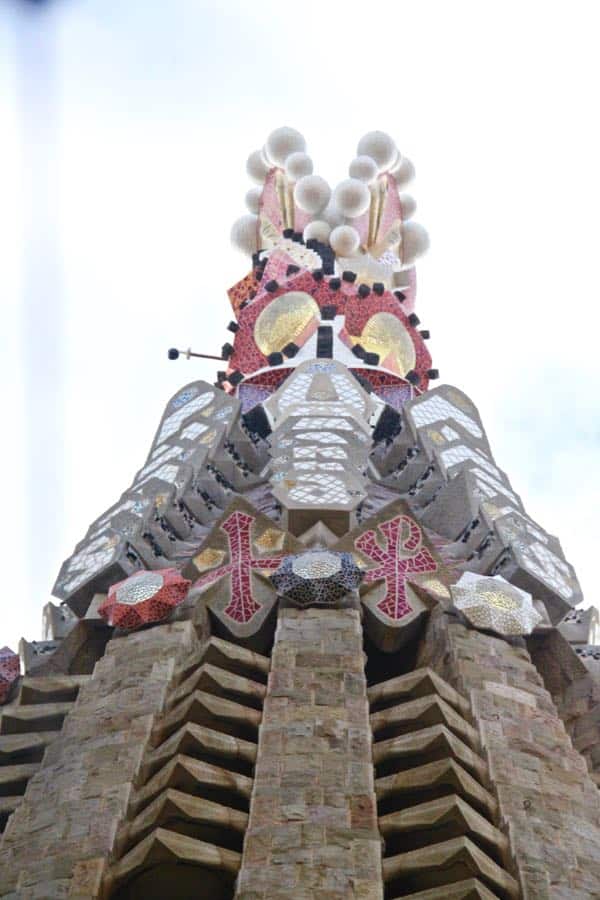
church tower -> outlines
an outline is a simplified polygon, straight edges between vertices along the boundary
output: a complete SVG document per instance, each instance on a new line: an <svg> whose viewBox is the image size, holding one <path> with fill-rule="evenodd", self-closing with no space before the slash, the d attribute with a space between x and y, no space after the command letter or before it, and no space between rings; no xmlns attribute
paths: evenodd
<svg viewBox="0 0 600 900"><path fill-rule="evenodd" d="M572 900L600 897L600 652L596 610L581 611L581 589L557 539L531 518L492 453L479 412L460 387L440 384L416 307L415 259L428 247L426 231L412 219L416 203L404 191L415 171L387 134L372 131L360 140L347 177L332 190L314 170L302 135L288 127L277 129L248 160L250 213L234 224L231 239L251 260L250 272L228 291L232 313L215 383L190 381L168 402L146 459L127 490L97 518L61 568L44 615L44 638L0 653L0 898L31 900L284 900L411 898L415 900ZM169 358L200 355L172 349Z"/></svg>

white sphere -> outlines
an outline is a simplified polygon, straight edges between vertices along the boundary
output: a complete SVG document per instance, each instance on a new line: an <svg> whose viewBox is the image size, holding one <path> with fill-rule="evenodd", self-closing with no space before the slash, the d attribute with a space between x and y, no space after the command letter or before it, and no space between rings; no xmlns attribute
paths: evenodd
<svg viewBox="0 0 600 900"><path fill-rule="evenodd" d="M314 239L325 244L329 241L331 230L331 226L326 221L320 220L314 220L307 224L303 232L303 238L305 242L311 239Z"/></svg>
<svg viewBox="0 0 600 900"><path fill-rule="evenodd" d="M416 200L410 195L402 192L399 197L402 213L402 219L405 220L411 219L416 210Z"/></svg>
<svg viewBox="0 0 600 900"><path fill-rule="evenodd" d="M398 152L395 143L391 137L385 133L380 131L373 131L364 135L358 143L357 152L359 156L365 155L374 159L377 164L380 171L387 171L395 162Z"/></svg>
<svg viewBox="0 0 600 900"><path fill-rule="evenodd" d="M368 186L362 181L356 178L349 178L337 185L333 195L334 202L340 213L347 217L352 218L360 216L368 210L370 204L371 196Z"/></svg>
<svg viewBox="0 0 600 900"><path fill-rule="evenodd" d="M256 182L260 184L264 183L266 177L268 173L269 168L264 159L261 151L257 150L250 154L247 160L246 167L247 174Z"/></svg>
<svg viewBox="0 0 600 900"><path fill-rule="evenodd" d="M378 165L372 157L364 156L357 156L351 163L349 167L349 175L353 178L358 179L368 184L376 179L378 172Z"/></svg>
<svg viewBox="0 0 600 900"><path fill-rule="evenodd" d="M284 126L273 131L269 136L265 145L268 158L275 165L283 167L288 156L295 152L305 152L306 148L306 143L304 138L299 132L292 128Z"/></svg>
<svg viewBox="0 0 600 900"><path fill-rule="evenodd" d="M297 182L294 189L294 200L297 206L305 212L312 214L319 214L327 205L331 195L331 191L329 186L325 180L319 176L313 175L306 175Z"/></svg>
<svg viewBox="0 0 600 900"><path fill-rule="evenodd" d="M412 181L415 176L415 170L411 161L405 157L403 157L398 167L395 168L391 173L396 181L397 187L403 187Z"/></svg>
<svg viewBox="0 0 600 900"><path fill-rule="evenodd" d="M262 195L262 189L259 187L253 187L248 190L245 196L245 204L250 213L257 214L259 211L260 199Z"/></svg>
<svg viewBox="0 0 600 900"><path fill-rule="evenodd" d="M248 214L241 217L233 224L230 235L231 241L235 248L246 254L251 255L257 251L258 247L257 227L258 219L255 215Z"/></svg>
<svg viewBox="0 0 600 900"><path fill-rule="evenodd" d="M306 153L300 152L294 152L287 157L285 161L285 173L291 181L296 181L307 175L311 175L313 171L313 164L312 160Z"/></svg>
<svg viewBox="0 0 600 900"><path fill-rule="evenodd" d="M401 246L401 257L403 266L411 265L417 258L425 253L429 246L429 236L423 226L415 222L410 221L403 224L401 228L402 237Z"/></svg>
<svg viewBox="0 0 600 900"><path fill-rule="evenodd" d="M326 221L331 226L329 227L333 228L344 223L344 218L335 205L335 204L332 198L321 214L322 219Z"/></svg>
<svg viewBox="0 0 600 900"><path fill-rule="evenodd" d="M346 225L342 225L333 229L330 235L329 240L331 246L335 253L340 256L353 256L359 248L360 242L360 236L357 230L351 226Z"/></svg>

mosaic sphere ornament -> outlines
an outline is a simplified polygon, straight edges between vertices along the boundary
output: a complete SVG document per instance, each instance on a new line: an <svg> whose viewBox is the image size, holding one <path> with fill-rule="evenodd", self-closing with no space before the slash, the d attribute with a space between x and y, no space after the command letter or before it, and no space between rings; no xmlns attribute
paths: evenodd
<svg viewBox="0 0 600 900"><path fill-rule="evenodd" d="M247 174L257 183L261 185L263 184L269 171L269 167L265 160L261 151L257 150L252 152L248 158L246 165Z"/></svg>
<svg viewBox="0 0 600 900"><path fill-rule="evenodd" d="M162 621L186 598L191 582L183 578L176 568L167 568L162 570L137 572L110 587L107 598L99 608L99 613L111 626L128 629L134 629L144 625Z"/></svg>
<svg viewBox="0 0 600 900"><path fill-rule="evenodd" d="M401 248L402 265L412 265L417 258L425 253L429 246L429 238L427 232L423 226L418 223L411 221L407 221L402 225L401 232L402 237Z"/></svg>
<svg viewBox="0 0 600 900"><path fill-rule="evenodd" d="M303 234L303 238L305 242L309 240L313 239L325 244L328 242L332 229L328 222L316 219L308 223L304 229Z"/></svg>
<svg viewBox="0 0 600 900"><path fill-rule="evenodd" d="M364 214L369 208L371 197L369 189L364 182L356 178L348 178L337 185L332 196L338 209L343 215L351 218L355 218Z"/></svg>
<svg viewBox="0 0 600 900"><path fill-rule="evenodd" d="M292 153L305 153L306 149L306 143L305 139L301 133L290 127L284 126L274 130L267 139L265 149L269 160L275 165L280 166L284 166L287 159Z"/></svg>
<svg viewBox="0 0 600 900"><path fill-rule="evenodd" d="M250 255L256 252L258 248L257 224L258 220L256 215L248 214L241 217L233 224L230 235L231 241L234 247L241 252Z"/></svg>
<svg viewBox="0 0 600 900"><path fill-rule="evenodd" d="M492 631L503 636L517 636L530 634L543 619L534 608L531 595L510 583L500 576L484 576L469 572L465 572L456 584L451 586L450 590L454 607L461 612L470 623L477 628Z"/></svg>
<svg viewBox="0 0 600 900"><path fill-rule="evenodd" d="M402 218L404 221L412 218L416 211L416 201L412 196L406 193L399 194L400 205L402 213Z"/></svg>
<svg viewBox="0 0 600 900"><path fill-rule="evenodd" d="M358 231L351 226L341 225L332 230L329 238L330 244L336 255L348 257L354 255L358 250L360 243L360 236Z"/></svg>
<svg viewBox="0 0 600 900"><path fill-rule="evenodd" d="M300 152L293 152L285 159L285 170L286 174L290 180L295 181L307 175L311 175L313 171L313 164L311 159L306 153Z"/></svg>
<svg viewBox="0 0 600 900"><path fill-rule="evenodd" d="M378 165L374 159L366 155L362 155L356 157L351 163L349 169L349 174L351 178L356 178L368 184L372 182L376 179L378 172Z"/></svg>
<svg viewBox="0 0 600 900"><path fill-rule="evenodd" d="M401 157L396 166L394 166L390 172L394 177L397 187L403 187L412 181L415 176L415 168L411 161L405 157Z"/></svg>
<svg viewBox="0 0 600 900"><path fill-rule="evenodd" d="M279 595L298 607L305 608L312 606L332 606L341 598L358 587L364 574L351 553L326 550L311 550L298 554L290 555L284 558L280 566L270 577Z"/></svg>
<svg viewBox="0 0 600 900"><path fill-rule="evenodd" d="M6 646L0 649L0 704L4 703L8 698L12 686L20 674L20 664L18 654L14 653L9 647Z"/></svg>
<svg viewBox="0 0 600 900"><path fill-rule="evenodd" d="M374 159L380 171L385 171L390 169L396 162L398 158L398 151L394 141L389 135L381 131L371 131L364 135L360 140L357 147L357 154L360 156L368 156Z"/></svg>
<svg viewBox="0 0 600 900"><path fill-rule="evenodd" d="M331 191L329 186L325 180L319 176L313 175L306 175L297 181L294 190L294 199L297 206L305 212L312 214L319 214L327 205L331 195Z"/></svg>

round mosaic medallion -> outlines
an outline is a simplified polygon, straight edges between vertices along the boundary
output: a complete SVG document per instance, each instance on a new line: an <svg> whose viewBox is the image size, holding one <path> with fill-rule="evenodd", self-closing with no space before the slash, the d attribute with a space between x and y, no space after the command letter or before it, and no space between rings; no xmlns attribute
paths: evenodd
<svg viewBox="0 0 600 900"><path fill-rule="evenodd" d="M164 585L164 579L162 575L156 572L144 572L132 576L116 590L116 602L127 605L134 605L150 598Z"/></svg>

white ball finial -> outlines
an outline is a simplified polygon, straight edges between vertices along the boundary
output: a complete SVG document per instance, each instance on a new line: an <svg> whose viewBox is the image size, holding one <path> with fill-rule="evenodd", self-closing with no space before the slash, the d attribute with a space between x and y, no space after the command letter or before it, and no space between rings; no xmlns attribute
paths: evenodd
<svg viewBox="0 0 600 900"><path fill-rule="evenodd" d="M330 244L336 255L345 257L352 256L357 252L360 244L360 236L357 230L351 226L346 225L342 225L335 228L331 233L329 239Z"/></svg>
<svg viewBox="0 0 600 900"><path fill-rule="evenodd" d="M245 204L250 213L257 214L259 213L260 200L262 193L262 189L259 187L253 187L248 190L245 196Z"/></svg>
<svg viewBox="0 0 600 900"><path fill-rule="evenodd" d="M247 174L256 182L259 184L263 184L268 173L269 168L264 159L261 151L257 150L250 154L247 160L246 167Z"/></svg>
<svg viewBox="0 0 600 900"><path fill-rule="evenodd" d="M391 173L396 181L397 187L403 187L412 181L415 176L415 170L411 161L405 157L403 157L400 163Z"/></svg>
<svg viewBox="0 0 600 900"><path fill-rule="evenodd" d="M283 167L288 156L296 152L300 152L304 153L306 149L306 143L304 138L299 132L292 128L285 126L273 131L269 136L266 143L266 150L268 157L273 164L278 166Z"/></svg>
<svg viewBox="0 0 600 900"><path fill-rule="evenodd" d="M341 214L335 205L335 204L332 198L327 206L323 211L321 215L323 220L324 220L329 224L332 229L339 225L343 224L344 217Z"/></svg>
<svg viewBox="0 0 600 900"><path fill-rule="evenodd" d="M301 178L296 184L294 190L294 200L297 206L303 211L317 216L328 204L331 194L330 187L324 179L315 175L308 175Z"/></svg>
<svg viewBox="0 0 600 900"><path fill-rule="evenodd" d="M378 172L378 165L372 157L363 155L364 156L357 156L351 163L349 167L349 175L353 178L360 180L368 184L376 179Z"/></svg>
<svg viewBox="0 0 600 900"><path fill-rule="evenodd" d="M355 178L349 178L337 185L334 191L333 198L336 206L340 213L349 218L355 218L365 213L369 208L371 196L369 189L365 183Z"/></svg>
<svg viewBox="0 0 600 900"><path fill-rule="evenodd" d="M255 215L248 214L241 217L233 224L230 235L231 241L234 247L244 254L251 255L257 251L258 247L257 227L258 219Z"/></svg>
<svg viewBox="0 0 600 900"><path fill-rule="evenodd" d="M399 197L402 213L402 219L405 220L411 219L416 210L416 202L412 196L403 192Z"/></svg>
<svg viewBox="0 0 600 900"><path fill-rule="evenodd" d="M294 152L287 157L285 161L285 172L288 178L292 181L296 181L305 176L313 174L313 164L311 159L306 153L300 152Z"/></svg>
<svg viewBox="0 0 600 900"><path fill-rule="evenodd" d="M357 152L359 156L365 155L374 159L380 171L387 171L395 163L398 153L395 143L390 136L383 132L379 131L373 131L364 135L358 143Z"/></svg>
<svg viewBox="0 0 600 900"><path fill-rule="evenodd" d="M401 230L402 235L401 248L401 257L403 266L412 265L417 258L425 253L429 246L429 236L423 226L415 222L410 221L403 224Z"/></svg>
<svg viewBox="0 0 600 900"><path fill-rule="evenodd" d="M303 238L305 242L309 240L314 239L326 245L329 240L331 230L331 226L326 221L320 220L314 220L307 224L303 232Z"/></svg>

